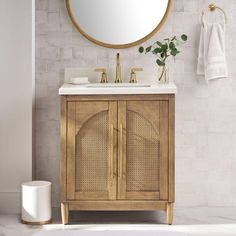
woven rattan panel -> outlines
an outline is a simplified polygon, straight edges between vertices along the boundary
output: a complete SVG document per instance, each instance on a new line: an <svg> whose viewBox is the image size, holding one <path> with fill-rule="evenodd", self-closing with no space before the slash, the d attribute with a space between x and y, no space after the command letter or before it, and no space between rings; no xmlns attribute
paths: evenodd
<svg viewBox="0 0 236 236"><path fill-rule="evenodd" d="M137 113L131 111L127 111L127 160L127 191L159 191L159 183L160 163L159 165L160 157L160 145L159 134L155 131L150 122L143 117Z"/></svg>
<svg viewBox="0 0 236 236"><path fill-rule="evenodd" d="M76 187L76 191L83 192L93 192L106 191L107 187L108 151L108 111L104 111L97 114L88 120L83 126L78 133L76 137Z"/></svg>

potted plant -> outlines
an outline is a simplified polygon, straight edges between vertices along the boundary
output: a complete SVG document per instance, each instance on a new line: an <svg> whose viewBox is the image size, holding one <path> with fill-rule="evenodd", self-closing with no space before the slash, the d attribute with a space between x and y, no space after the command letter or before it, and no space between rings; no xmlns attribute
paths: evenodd
<svg viewBox="0 0 236 236"><path fill-rule="evenodd" d="M167 80L168 75L168 71L166 63L167 57L168 59L171 55L175 59L176 55L180 53L178 46L186 42L188 38L186 34L182 34L180 38L177 38L177 36L175 36L171 38L167 38L162 41L163 42L157 41L151 45L145 48L141 45L138 50L140 53L144 53L146 54L151 52L153 54L157 56L156 62L158 66L160 66L162 69L159 77L158 80L160 83L166 83L168 79Z"/></svg>

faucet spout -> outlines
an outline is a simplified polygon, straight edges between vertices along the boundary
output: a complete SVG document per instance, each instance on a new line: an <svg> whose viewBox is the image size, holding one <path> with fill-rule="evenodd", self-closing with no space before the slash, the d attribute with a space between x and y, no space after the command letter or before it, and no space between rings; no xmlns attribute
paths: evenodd
<svg viewBox="0 0 236 236"><path fill-rule="evenodd" d="M115 83L122 83L121 76L121 69L120 60L119 53L117 53L116 60L116 76Z"/></svg>

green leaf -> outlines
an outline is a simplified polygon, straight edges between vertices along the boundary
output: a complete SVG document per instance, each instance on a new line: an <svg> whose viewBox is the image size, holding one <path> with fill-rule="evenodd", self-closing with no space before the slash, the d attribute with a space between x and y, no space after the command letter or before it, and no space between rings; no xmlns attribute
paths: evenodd
<svg viewBox="0 0 236 236"><path fill-rule="evenodd" d="M168 48L168 45L166 44L165 43L162 47L163 52L166 52Z"/></svg>
<svg viewBox="0 0 236 236"><path fill-rule="evenodd" d="M172 42L170 42L169 47L171 50L175 48L176 47L174 43Z"/></svg>
<svg viewBox="0 0 236 236"><path fill-rule="evenodd" d="M172 56L176 56L179 52L180 53L180 51L178 51L175 47L172 51L171 49L171 54Z"/></svg>
<svg viewBox="0 0 236 236"><path fill-rule="evenodd" d="M187 35L183 34L182 36L181 34L181 38L183 41L187 41L188 37Z"/></svg>
<svg viewBox="0 0 236 236"><path fill-rule="evenodd" d="M177 52L175 51L171 51L171 55L174 56L178 55L177 54Z"/></svg>
<svg viewBox="0 0 236 236"><path fill-rule="evenodd" d="M150 47L147 47L145 53L147 53L151 50L152 46L148 46Z"/></svg>
<svg viewBox="0 0 236 236"><path fill-rule="evenodd" d="M165 57L165 53L163 53L165 52L161 53L161 58L164 58Z"/></svg>
<svg viewBox="0 0 236 236"><path fill-rule="evenodd" d="M162 52L163 51L162 48L157 48L159 47L156 48L151 52L156 55L157 54Z"/></svg>
<svg viewBox="0 0 236 236"><path fill-rule="evenodd" d="M160 42L158 41L157 41L156 40L156 44L161 47L164 45Z"/></svg>
<svg viewBox="0 0 236 236"><path fill-rule="evenodd" d="M144 51L144 47L140 46L138 50L140 52L138 53L143 53Z"/></svg>
<svg viewBox="0 0 236 236"><path fill-rule="evenodd" d="M165 63L162 61L158 59L157 58L156 63L160 66L165 66Z"/></svg>

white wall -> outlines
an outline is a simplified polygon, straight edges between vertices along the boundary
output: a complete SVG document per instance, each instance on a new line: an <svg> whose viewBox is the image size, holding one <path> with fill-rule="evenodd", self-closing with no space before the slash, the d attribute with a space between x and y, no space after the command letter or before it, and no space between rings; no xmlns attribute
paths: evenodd
<svg viewBox="0 0 236 236"><path fill-rule="evenodd" d="M10 213L19 212L20 200L20 186L22 182L32 180L32 98L34 94L34 12L34 1L30 0L0 0L0 213Z"/></svg>
<svg viewBox="0 0 236 236"><path fill-rule="evenodd" d="M145 43L147 45L164 38L185 33L189 36L188 42L180 48L181 52L174 63L170 62L169 68L173 71L172 76L178 87L178 93L176 97L176 206L236 206L236 100L236 24L236 0L214 0L213 2L222 7L226 12L228 17L227 32L227 56L229 71L229 79L213 81L208 85L196 75L196 69L200 26L199 21L202 10L207 8L210 0L173 0L174 4L172 13L160 32ZM120 51L122 71L135 67L143 67L145 71L157 77L152 71L156 67L154 55L139 55L137 47L121 50L116 50L100 47L87 40L76 31L72 25L67 13L64 0L36 0L36 172L37 178L53 181L53 206L59 206L59 160L60 156L59 139L60 100L58 94L58 89L63 80L63 72L66 67L102 67L109 68L115 65L115 53ZM139 72L140 81L147 81L148 77ZM108 76L110 81L114 81L113 74ZM214 16L223 17L218 11Z"/></svg>

